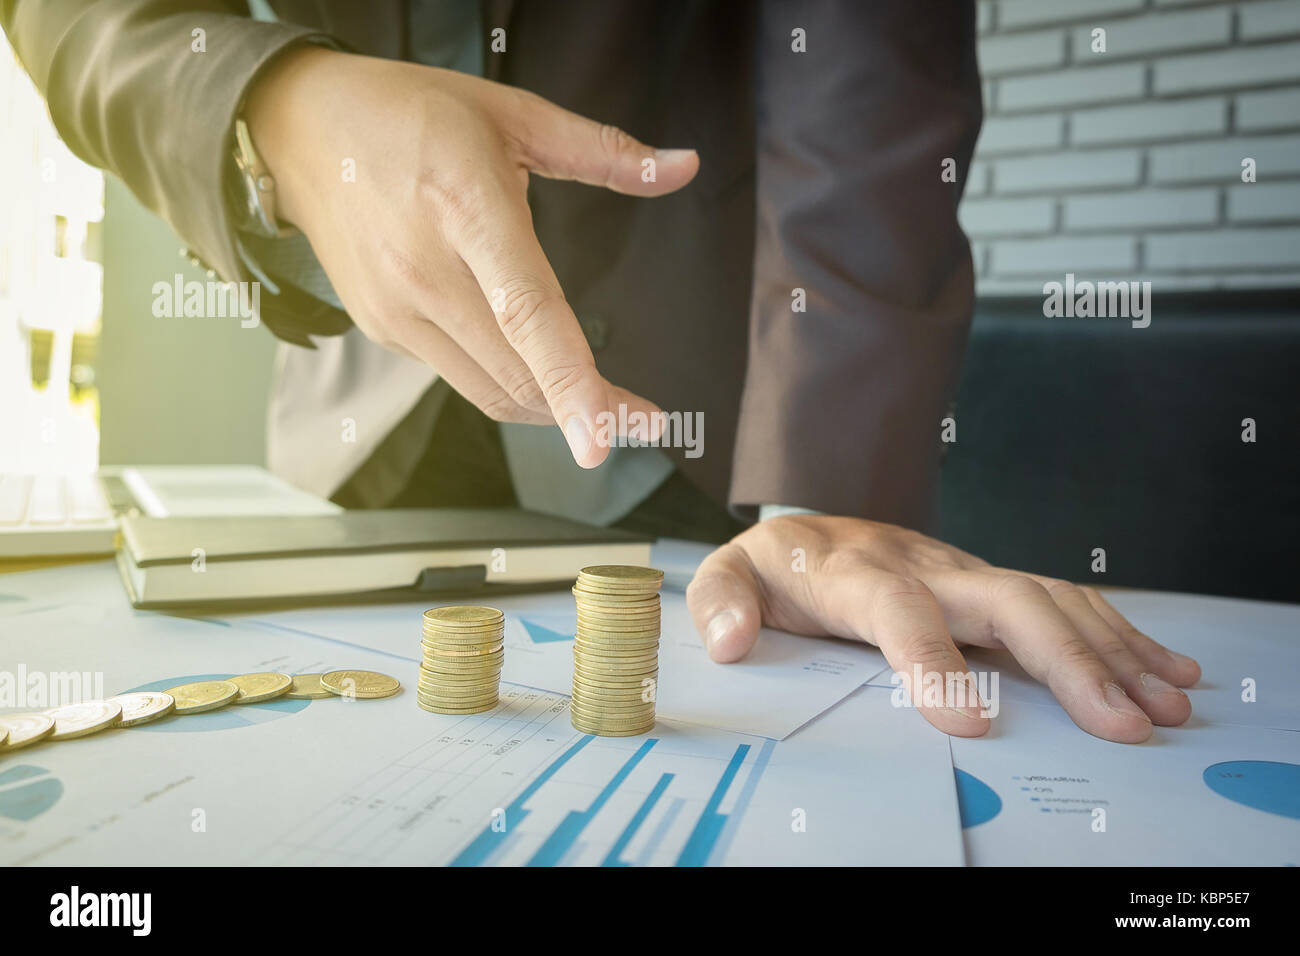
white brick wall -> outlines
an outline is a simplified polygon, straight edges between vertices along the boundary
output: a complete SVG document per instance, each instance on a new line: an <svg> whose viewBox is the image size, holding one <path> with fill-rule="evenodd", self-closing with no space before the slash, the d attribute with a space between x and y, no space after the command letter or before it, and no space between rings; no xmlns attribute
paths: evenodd
<svg viewBox="0 0 1300 956"><path fill-rule="evenodd" d="M983 295L1041 294L1042 283L1072 271L1082 278L1151 280L1157 289L1300 288L1300 0L978 0L979 55L985 83L986 117L960 217L975 249L978 292ZM1257 182L1242 183L1242 159L1255 159ZM1094 29L1105 30L1105 52L1094 52Z"/></svg>

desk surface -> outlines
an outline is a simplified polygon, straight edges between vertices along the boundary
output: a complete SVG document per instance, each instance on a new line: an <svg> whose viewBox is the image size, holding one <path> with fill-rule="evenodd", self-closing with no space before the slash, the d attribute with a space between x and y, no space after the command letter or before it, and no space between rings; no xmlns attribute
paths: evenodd
<svg viewBox="0 0 1300 956"><path fill-rule="evenodd" d="M11 670L0 678L0 710L43 709L39 694L65 689L74 676L93 694L164 688L197 676L357 667L394 674L407 690L382 701L282 700L188 716L0 755L0 863L384 863L676 865L766 863L1082 864L1127 863L1300 864L1300 607L1185 595L1117 591L1113 600L1138 626L1202 662L1206 678L1191 693L1195 717L1183 728L1163 728L1144 746L1109 744L1078 731L1048 694L1004 655L972 652L971 666L996 680L997 719L988 738L950 741L898 702L879 653L864 646L767 633L754 660L721 668L702 654L679 591L665 591L658 727L644 738L606 739L579 734L568 724L566 690L572 611L568 593L507 598L509 679L500 708L459 718L424 713L414 703L421 604L306 610L197 620L130 609L110 561L47 568L0 578L0 635ZM702 550L667 541L655 558L679 582Z"/></svg>

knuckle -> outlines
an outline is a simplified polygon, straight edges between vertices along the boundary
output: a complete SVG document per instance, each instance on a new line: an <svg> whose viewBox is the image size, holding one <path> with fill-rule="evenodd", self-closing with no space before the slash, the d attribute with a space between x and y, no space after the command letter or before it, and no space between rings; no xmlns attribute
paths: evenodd
<svg viewBox="0 0 1300 956"><path fill-rule="evenodd" d="M953 655L954 646L950 638L941 633L924 631L912 635L906 639L901 650L908 661L933 669L941 669Z"/></svg>
<svg viewBox="0 0 1300 956"><path fill-rule="evenodd" d="M500 328L510 342L516 345L528 337L544 319L549 309L565 301L560 293L548 290L535 281L525 278L517 278L504 281L500 287L498 302L493 303Z"/></svg>
<svg viewBox="0 0 1300 956"><path fill-rule="evenodd" d="M507 396L515 403L524 408L535 408L541 410L547 407L545 398L536 380L527 367L521 364L516 368L512 369L505 377L502 386Z"/></svg>
<svg viewBox="0 0 1300 956"><path fill-rule="evenodd" d="M1063 601L1074 602L1081 600L1086 600L1079 586L1067 580L1053 578L1046 581L1042 585L1045 591L1051 596L1053 600L1059 603Z"/></svg>
<svg viewBox="0 0 1300 956"><path fill-rule="evenodd" d="M904 575L891 574L884 577L877 587L876 600L879 606L894 611L905 611L931 607L934 602L932 592L920 579Z"/></svg>
<svg viewBox="0 0 1300 956"><path fill-rule="evenodd" d="M552 401L560 400L578 388L587 378L590 367L582 364L551 366L542 375L540 381L542 393Z"/></svg>
<svg viewBox="0 0 1300 956"><path fill-rule="evenodd" d="M616 157L630 150L635 144L633 138L622 129L612 124L601 124L598 131L598 140L605 154L612 157Z"/></svg>
<svg viewBox="0 0 1300 956"><path fill-rule="evenodd" d="M478 208L477 199L478 190L471 181L429 171L420 175L415 185L416 195L422 203L436 210L440 218L449 223L463 223L472 218L472 212Z"/></svg>
<svg viewBox="0 0 1300 956"><path fill-rule="evenodd" d="M494 421L503 423L519 421L523 420L518 404L511 398L501 391L497 391L486 397L474 402L481 412Z"/></svg>
<svg viewBox="0 0 1300 956"><path fill-rule="evenodd" d="M1030 578L1016 574L1007 574L994 576L989 588L990 597L996 602L1007 602L1012 603L1038 600L1047 594L1042 585Z"/></svg>
<svg viewBox="0 0 1300 956"><path fill-rule="evenodd" d="M1049 682L1057 673L1082 668L1090 668L1100 663L1096 653L1083 639L1074 638L1063 641L1059 644L1052 655L1048 665L1049 677Z"/></svg>

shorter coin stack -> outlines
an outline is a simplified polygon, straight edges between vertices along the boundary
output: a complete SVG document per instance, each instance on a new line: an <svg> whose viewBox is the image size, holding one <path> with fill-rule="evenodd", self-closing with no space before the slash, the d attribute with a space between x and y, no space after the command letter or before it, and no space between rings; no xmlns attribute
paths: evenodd
<svg viewBox="0 0 1300 956"><path fill-rule="evenodd" d="M631 736L649 732L655 725L655 704L661 615L659 591L663 578L663 571L631 566L595 566L580 570L573 592L576 600L577 624L575 635L571 721L576 730L602 736Z"/></svg>
<svg viewBox="0 0 1300 956"><path fill-rule="evenodd" d="M423 618L423 661L420 667L417 694L419 706L427 711L444 714L470 714L487 710L497 705L501 669L504 658L504 615L500 610L479 606L449 606L425 610Z"/></svg>

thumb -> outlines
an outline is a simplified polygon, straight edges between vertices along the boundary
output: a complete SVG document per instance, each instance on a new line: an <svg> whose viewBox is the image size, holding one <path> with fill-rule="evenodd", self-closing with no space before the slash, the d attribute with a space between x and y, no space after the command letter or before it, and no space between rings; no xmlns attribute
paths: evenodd
<svg viewBox="0 0 1300 956"><path fill-rule="evenodd" d="M755 644L761 624L760 585L742 548L733 542L716 550L704 559L687 589L687 604L711 659L721 663L735 662L746 656Z"/></svg>
<svg viewBox="0 0 1300 956"><path fill-rule="evenodd" d="M643 144L616 126L599 123L563 109L540 97L529 95L523 99L516 121L523 134L519 140L524 162L533 172L551 179L573 180L630 195L652 197L674 192L691 181L699 170L699 156L693 149L656 149Z"/></svg>

